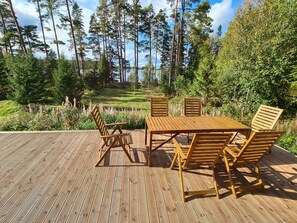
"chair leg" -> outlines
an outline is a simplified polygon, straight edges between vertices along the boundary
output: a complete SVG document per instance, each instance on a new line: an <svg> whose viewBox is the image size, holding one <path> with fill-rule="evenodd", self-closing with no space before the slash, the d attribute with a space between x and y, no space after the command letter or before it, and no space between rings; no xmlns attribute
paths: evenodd
<svg viewBox="0 0 297 223"><path fill-rule="evenodd" d="M257 164L255 166L255 172L256 172L259 184L260 186L261 184L261 188L264 189L264 186L260 171L260 170Z"/></svg>
<svg viewBox="0 0 297 223"><path fill-rule="evenodd" d="M129 158L130 162L134 163L133 162L132 158L130 154L130 149L131 149L130 145L127 145L128 147L128 151L125 146L125 145L121 147L123 148L123 149L128 158Z"/></svg>
<svg viewBox="0 0 297 223"><path fill-rule="evenodd" d="M212 168L213 174L213 182L215 191L217 198L220 198L219 191L218 190L217 183L215 175L215 171L214 173L215 169L216 168Z"/></svg>
<svg viewBox="0 0 297 223"><path fill-rule="evenodd" d="M102 146L102 149L99 153L99 159L96 165L95 165L97 168L106 155L110 150L112 147L112 145L110 145L103 154L104 155L101 155L103 148Z"/></svg>
<svg viewBox="0 0 297 223"><path fill-rule="evenodd" d="M180 179L181 187L182 197L182 201L185 202L185 198L184 185L183 179L182 168L181 158L179 154L178 156L178 160L179 170Z"/></svg>
<svg viewBox="0 0 297 223"><path fill-rule="evenodd" d="M174 166L174 164L177 158L177 153L175 153L174 157L171 164L170 169L172 170Z"/></svg>
<svg viewBox="0 0 297 223"><path fill-rule="evenodd" d="M227 171L230 184L232 193L233 194L236 199L237 197L237 196L234 184L232 178L231 172L229 164L228 159L225 152L224 153L224 159L226 167L226 169Z"/></svg>

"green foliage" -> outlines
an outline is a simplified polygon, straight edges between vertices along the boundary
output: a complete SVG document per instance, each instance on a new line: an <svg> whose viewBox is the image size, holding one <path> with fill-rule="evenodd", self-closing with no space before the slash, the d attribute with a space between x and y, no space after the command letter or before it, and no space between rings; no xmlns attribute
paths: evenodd
<svg viewBox="0 0 297 223"><path fill-rule="evenodd" d="M278 145L296 155L297 155L297 135L284 135L286 136L281 137L277 143Z"/></svg>
<svg viewBox="0 0 297 223"><path fill-rule="evenodd" d="M91 90L98 91L102 88L102 82L100 82L100 78L96 69L90 69L86 71L84 75L84 83L87 89Z"/></svg>
<svg viewBox="0 0 297 223"><path fill-rule="evenodd" d="M0 54L0 99L5 99L7 97L9 85L8 87L8 77L7 73L8 71L6 67L5 57L1 57L1 52Z"/></svg>
<svg viewBox="0 0 297 223"><path fill-rule="evenodd" d="M175 90L177 95L180 96L186 95L188 91L189 86L183 75L179 75L175 80L174 85Z"/></svg>
<svg viewBox="0 0 297 223"><path fill-rule="evenodd" d="M259 0L257 4L252 1L247 1L245 5L236 14L234 20L229 26L229 28L222 42L222 46L217 63L218 67L217 71L220 75L218 79L219 92L225 102L233 101L242 107L247 111L254 111L258 108L259 104L266 104L283 108L289 110L287 106L293 101L289 96L290 83L296 80L297 60L297 39L295 38L297 34L297 17L295 16L297 12L297 1L284 1L278 0L274 1L264 0ZM291 106L290 111L293 116L297 113L291 109L297 106Z"/></svg>
<svg viewBox="0 0 297 223"><path fill-rule="evenodd" d="M4 101L0 101L0 117L8 116L9 115L20 110L21 110L21 106L14 102L15 101L9 100L2 100Z"/></svg>
<svg viewBox="0 0 297 223"><path fill-rule="evenodd" d="M43 70L41 65L39 61L31 54L24 55L19 53L15 58L11 58L8 64L9 72L9 77L8 75L10 85L10 89L11 97L16 101L21 104L37 103L43 101L45 94L45 88L46 84Z"/></svg>
<svg viewBox="0 0 297 223"><path fill-rule="evenodd" d="M79 78L71 61L66 60L64 56L62 56L60 60L58 62L57 68L54 73L54 81L55 85L54 90L54 96L56 101L60 103L60 102L64 101L65 97L67 96L70 100L72 103L75 97L78 100L80 100L82 93L82 86L80 78Z"/></svg>
<svg viewBox="0 0 297 223"><path fill-rule="evenodd" d="M152 63L148 62L143 68L142 75L143 73L143 78L142 83L144 86L155 85L157 82L156 76L155 78L153 74L155 68L154 67Z"/></svg>
<svg viewBox="0 0 297 223"><path fill-rule="evenodd" d="M111 74L111 69L110 64L105 54L106 53L103 53L100 58L99 64L98 66L98 70L99 82L104 85L112 81Z"/></svg>

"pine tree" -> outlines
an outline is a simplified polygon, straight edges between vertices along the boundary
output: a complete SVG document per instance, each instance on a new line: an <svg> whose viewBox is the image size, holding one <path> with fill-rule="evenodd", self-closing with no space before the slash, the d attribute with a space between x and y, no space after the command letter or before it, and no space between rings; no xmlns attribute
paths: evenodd
<svg viewBox="0 0 297 223"><path fill-rule="evenodd" d="M69 100L73 102L74 98L77 100L80 100L82 93L82 87L80 77L76 74L75 69L71 61L69 61L62 55L60 60L58 61L57 68L54 73L54 97L56 101L60 103L64 101L66 96L70 99Z"/></svg>
<svg viewBox="0 0 297 223"><path fill-rule="evenodd" d="M36 103L40 102L44 100L45 90L45 86L46 84L43 69L39 61L30 53L26 55L22 54L17 55L15 58L9 58L13 61L8 62L9 74L10 91L12 99L16 101L21 104Z"/></svg>

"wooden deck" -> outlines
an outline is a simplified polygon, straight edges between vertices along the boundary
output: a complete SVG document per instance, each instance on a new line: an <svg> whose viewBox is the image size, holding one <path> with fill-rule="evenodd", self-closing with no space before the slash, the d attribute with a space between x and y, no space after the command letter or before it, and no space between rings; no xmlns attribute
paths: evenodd
<svg viewBox="0 0 297 223"><path fill-rule="evenodd" d="M243 194L237 199L233 198L228 188L227 176L223 168L217 172L220 188L221 200L214 196L202 197L192 197L184 204L181 199L178 171L169 169L173 153L170 143L153 153L153 167L147 167L146 153L144 147L144 130L133 131L133 158L136 162L131 164L121 149L113 149L99 167L94 167L97 160L97 151L100 141L97 131L19 133L0 133L0 222L121 222L268 222L297 222L297 158L281 149L275 148L261 163L262 174L265 181L265 190ZM206 169L185 174L185 186L192 189L212 186L211 172ZM239 178L238 173L234 178Z"/></svg>

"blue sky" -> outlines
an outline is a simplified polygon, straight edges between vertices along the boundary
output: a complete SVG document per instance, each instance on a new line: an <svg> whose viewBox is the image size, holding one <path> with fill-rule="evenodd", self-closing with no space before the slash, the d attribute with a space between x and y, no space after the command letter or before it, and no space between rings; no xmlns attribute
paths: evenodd
<svg viewBox="0 0 297 223"><path fill-rule="evenodd" d="M209 14L213 21L213 29L216 30L219 25L222 25L224 33L227 30L228 24L233 18L236 11L238 7L242 4L244 0L209 0L212 7ZM21 26L30 24L34 24L40 27L40 25L37 12L34 4L30 3L26 0L12 0L17 17ZM88 29L90 14L94 13L99 3L99 0L77 0L77 2L82 9L84 18L85 30L86 32ZM155 13L161 9L167 9L169 14L170 9L168 3L164 0L140 0L142 5L144 7L152 3L154 7ZM65 42L69 39L67 32L63 30L59 30L59 39ZM65 45L62 50L67 57L71 57L72 55L71 51L69 51L69 46ZM45 33L46 37L48 43L54 39L53 33L49 31ZM55 50L54 44L50 44L52 49ZM132 57L133 53L127 54L131 56L130 60L133 61ZM140 63L145 63L145 60L141 60ZM61 12L66 9L61 8ZM39 33L41 38L41 33L39 28ZM60 20L56 19L57 23ZM144 64L140 64L141 67ZM131 51L133 48L131 46ZM142 55L139 57L142 58ZM44 25L47 26L47 24Z"/></svg>

